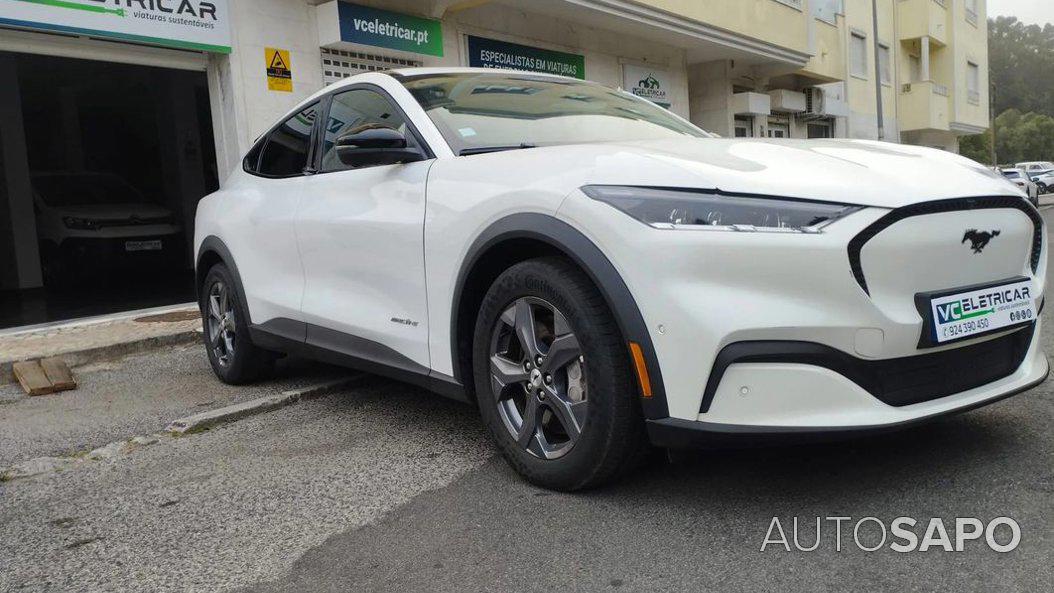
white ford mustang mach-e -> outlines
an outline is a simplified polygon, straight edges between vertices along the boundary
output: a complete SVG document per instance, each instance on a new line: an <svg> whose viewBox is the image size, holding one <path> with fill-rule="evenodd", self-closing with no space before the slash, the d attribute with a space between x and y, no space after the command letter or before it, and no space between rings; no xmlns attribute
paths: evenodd
<svg viewBox="0 0 1054 593"><path fill-rule="evenodd" d="M262 136L219 191L200 202L196 230L197 270L208 355L219 379L237 384L256 378L279 353L304 355L398 378L475 404L508 461L530 481L567 491L604 483L636 465L649 444L670 447L739 440L754 443L792 436L814 438L897 428L987 404L1039 384L1049 371L1038 337L1046 271L1045 227L1038 212L1011 183L977 163L932 149L863 141L718 139L639 97L579 80L507 71L461 69L411 69L358 75L316 94Z"/></svg>

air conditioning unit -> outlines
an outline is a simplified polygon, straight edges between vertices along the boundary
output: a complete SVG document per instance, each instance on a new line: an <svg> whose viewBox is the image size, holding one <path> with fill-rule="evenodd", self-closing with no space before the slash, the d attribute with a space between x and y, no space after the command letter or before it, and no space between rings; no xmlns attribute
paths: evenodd
<svg viewBox="0 0 1054 593"><path fill-rule="evenodd" d="M806 105L805 114L810 115L823 115L824 93L823 89L815 87L806 88L805 90Z"/></svg>
<svg viewBox="0 0 1054 593"><path fill-rule="evenodd" d="M771 108L773 112L788 113L803 113L806 108L806 98L804 93L783 89L775 89L768 92L771 99Z"/></svg>
<svg viewBox="0 0 1054 593"><path fill-rule="evenodd" d="M830 95L825 89L818 87L809 87L804 90L805 96L805 109L804 116L832 117L843 117L848 116L848 106L845 101L836 96Z"/></svg>
<svg viewBox="0 0 1054 593"><path fill-rule="evenodd" d="M732 111L736 115L767 116L771 114L771 99L769 95L763 93L751 92L741 92L732 94Z"/></svg>

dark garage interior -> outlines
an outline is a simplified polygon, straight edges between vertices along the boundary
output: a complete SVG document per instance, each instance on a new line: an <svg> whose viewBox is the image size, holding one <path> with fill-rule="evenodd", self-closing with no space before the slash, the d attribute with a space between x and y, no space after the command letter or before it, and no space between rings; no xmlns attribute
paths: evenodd
<svg viewBox="0 0 1054 593"><path fill-rule="evenodd" d="M0 329L194 301L191 245L197 200L219 186L206 73L38 55L0 53L0 76L15 83L0 86Z"/></svg>

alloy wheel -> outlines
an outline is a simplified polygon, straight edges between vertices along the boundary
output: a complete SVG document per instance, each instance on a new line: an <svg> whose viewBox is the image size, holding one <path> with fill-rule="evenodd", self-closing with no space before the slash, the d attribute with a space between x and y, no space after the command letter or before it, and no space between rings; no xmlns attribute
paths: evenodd
<svg viewBox="0 0 1054 593"><path fill-rule="evenodd" d="M235 313L229 289L224 282L216 282L210 287L207 305L207 317L209 344L219 364L225 367L230 365L235 352L236 334Z"/></svg>
<svg viewBox="0 0 1054 593"><path fill-rule="evenodd" d="M586 421L588 405L584 361L580 344L563 314L548 302L533 296L516 299L501 315L492 334L489 366L492 394L503 424L519 447L542 459L556 459L568 453L580 438Z"/></svg>

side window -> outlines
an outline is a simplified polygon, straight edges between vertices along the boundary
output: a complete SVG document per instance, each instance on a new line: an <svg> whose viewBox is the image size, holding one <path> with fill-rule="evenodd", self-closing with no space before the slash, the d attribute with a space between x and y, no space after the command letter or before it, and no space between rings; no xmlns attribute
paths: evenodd
<svg viewBox="0 0 1054 593"><path fill-rule="evenodd" d="M243 163L243 168L248 172L256 174L258 171L259 158L264 146L266 143L266 138L260 138L250 150L245 157Z"/></svg>
<svg viewBox="0 0 1054 593"><path fill-rule="evenodd" d="M360 129L374 127L388 127L399 131L406 137L408 146L417 146L417 141L409 130L402 115L387 98L376 92L364 89L356 89L333 95L324 134L321 167L322 173L348 170L354 167L345 164L339 159L334 144L337 138Z"/></svg>
<svg viewBox="0 0 1054 593"><path fill-rule="evenodd" d="M289 177L303 174L303 169L307 166L313 125L318 115L318 103L306 108L284 122L269 135L260 158L258 172L263 175L277 177Z"/></svg>

